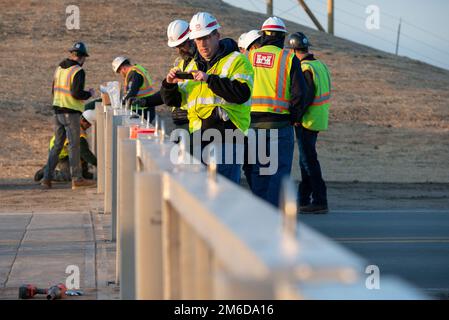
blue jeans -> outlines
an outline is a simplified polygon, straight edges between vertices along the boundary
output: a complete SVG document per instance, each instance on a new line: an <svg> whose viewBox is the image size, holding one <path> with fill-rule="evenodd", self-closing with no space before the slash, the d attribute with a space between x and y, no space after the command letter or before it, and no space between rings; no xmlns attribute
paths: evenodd
<svg viewBox="0 0 449 320"><path fill-rule="evenodd" d="M217 164L217 173L240 185L241 172L241 168L243 161L243 145L236 143L229 144L223 143L215 143L214 146L220 148L217 152L216 156ZM190 153L200 159L203 164L208 165L202 157L205 148L209 146L212 143L201 140L202 133L199 131L190 134ZM195 135L200 135L195 137L199 140L198 141L193 137ZM194 144L198 142L198 146Z"/></svg>
<svg viewBox="0 0 449 320"><path fill-rule="evenodd" d="M235 183L240 184L241 172L241 168L243 159L238 159L241 157L237 157L237 149L241 150L239 151L243 157L243 145L237 144L236 143L230 144L226 144L221 144L222 148L222 156L221 163L217 164L217 172ZM229 151L233 153L230 155L225 153Z"/></svg>
<svg viewBox="0 0 449 320"><path fill-rule="evenodd" d="M54 172L59 160L59 155L64 145L65 139L67 138L69 143L68 146L69 161L70 165L72 180L80 179L82 176L80 161L80 113L61 113L61 114L54 114L55 136L54 147L50 150L44 172L44 179L49 180L53 179Z"/></svg>
<svg viewBox="0 0 449 320"><path fill-rule="evenodd" d="M292 163L294 146L294 135L292 126L279 129L271 129L271 131L277 130L278 136L276 140L271 133L269 129L254 129L259 137L259 130L266 130L267 141L258 141L261 139L258 139L256 149L257 151L256 164L245 164L247 167L244 174L249 174L250 186L253 193L261 198L278 207L279 203L279 197L282 179L286 176L290 175ZM277 157L273 160L277 162L277 170L271 174L267 174L261 171L261 169L269 167L270 163L261 162L259 155L259 149L264 146L267 156L275 155L271 149L270 143L272 147L277 148Z"/></svg>
<svg viewBox="0 0 449 320"><path fill-rule="evenodd" d="M302 180L299 184L298 189L298 201L300 206L305 206L310 204L321 205L327 205L327 192L325 183L323 179L320 164L317 157L316 147L316 143L318 135L318 131L313 131L306 129L301 126L297 126L295 129L299 150L300 157L299 158L299 162Z"/></svg>

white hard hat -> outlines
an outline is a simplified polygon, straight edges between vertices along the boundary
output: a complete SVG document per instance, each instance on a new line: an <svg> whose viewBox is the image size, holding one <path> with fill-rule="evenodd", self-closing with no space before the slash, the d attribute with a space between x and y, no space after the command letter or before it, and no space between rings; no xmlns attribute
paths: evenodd
<svg viewBox="0 0 449 320"><path fill-rule="evenodd" d="M112 63L112 68L115 73L117 73L119 68L125 61L129 61L129 59L123 56L119 56L114 59Z"/></svg>
<svg viewBox="0 0 449 320"><path fill-rule="evenodd" d="M95 110L90 109L85 111L82 114L83 118L87 121L92 125L94 124L92 123L96 121L96 114Z"/></svg>
<svg viewBox="0 0 449 320"><path fill-rule="evenodd" d="M189 23L183 20L173 20L169 25L167 29L168 45L170 47L175 47L181 44L187 40L188 40L189 34Z"/></svg>
<svg viewBox="0 0 449 320"><path fill-rule="evenodd" d="M244 43L245 37L247 33L242 33L244 34L241 34L238 40L238 46L239 48L243 48L246 49L244 45Z"/></svg>
<svg viewBox="0 0 449 320"><path fill-rule="evenodd" d="M287 30L284 22L280 18L276 17L268 17L270 18L266 19L262 26L261 31L270 31L287 32Z"/></svg>
<svg viewBox="0 0 449 320"><path fill-rule="evenodd" d="M247 33L242 41L242 48L245 48L243 49L248 50L250 45L256 40L261 37L261 33L260 35L259 30L252 30Z"/></svg>
<svg viewBox="0 0 449 320"><path fill-rule="evenodd" d="M190 39L194 39L203 37L209 35L213 31L218 29L221 27L218 22L216 18L210 14L206 12L199 12L193 16L190 22L190 36L189 34Z"/></svg>

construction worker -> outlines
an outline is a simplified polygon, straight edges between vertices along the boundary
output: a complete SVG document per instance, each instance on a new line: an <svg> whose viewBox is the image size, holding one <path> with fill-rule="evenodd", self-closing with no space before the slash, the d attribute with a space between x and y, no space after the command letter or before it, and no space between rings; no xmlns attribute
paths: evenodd
<svg viewBox="0 0 449 320"><path fill-rule="evenodd" d="M221 142L217 147L223 157L217 159L217 172L239 184L241 165L243 158L243 136L240 143L233 142L225 143L227 134L247 134L250 122L250 100L253 81L253 71L247 58L238 51L237 43L231 39L220 39L219 24L216 18L207 12L199 12L193 16L190 22L190 39L194 39L198 52L195 61L198 70L192 70L193 78L179 85L181 79L177 78L176 69L171 69L162 83L161 94L165 104L169 106L180 107L182 103L182 96L185 95L188 108L189 130L193 135L205 133L209 129L216 129L221 135ZM237 149L241 150L242 160L236 159ZM206 147L207 143L201 143L201 150Z"/></svg>
<svg viewBox="0 0 449 320"><path fill-rule="evenodd" d="M261 42L261 47L250 51L249 58L254 68L254 88L252 96L251 117L251 126L258 137L263 131L267 137L266 141L257 141L257 151L264 142L267 154L277 153L277 171L269 174L266 173L266 168L273 164L262 163L258 157L254 160L255 164L249 164L250 183L253 193L278 207L281 182L283 177L290 175L294 148L294 136L292 123L298 122L304 111L304 99L307 89L303 75L300 69L300 61L288 50L283 49L286 31L285 23L277 17L269 17L263 24L261 30L262 35ZM277 149L271 150L272 147Z"/></svg>
<svg viewBox="0 0 449 320"><path fill-rule="evenodd" d="M244 44L243 43L246 33L247 32L243 33L242 33L239 38L237 44L238 42L239 51L243 54L245 54L246 50L244 47Z"/></svg>
<svg viewBox="0 0 449 320"><path fill-rule="evenodd" d="M261 34L259 30L252 30L250 31L242 34L239 39L238 43L239 47L241 53L248 55L249 51L252 49L256 49L260 47L260 42Z"/></svg>
<svg viewBox="0 0 449 320"><path fill-rule="evenodd" d="M326 185L323 179L320 164L318 160L316 149L317 136L320 131L324 131L328 129L328 117L330 104L331 86L331 80L330 73L327 66L321 61L315 58L313 54L309 52L310 43L308 38L302 32L297 32L290 35L287 40L288 45L295 53L298 58L301 62L301 67L307 84L310 89L310 93L306 99L307 108L301 120L295 125L295 129L300 155L299 163L301 171L301 181L298 188L298 198L300 213L327 213L328 209Z"/></svg>
<svg viewBox="0 0 449 320"><path fill-rule="evenodd" d="M80 153L82 172L83 179L93 179L93 174L88 171L88 164L95 166L97 165L97 160L95 155L90 151L86 131L94 122L96 118L95 110L88 110L84 111L80 118ZM64 143L64 146L59 154L59 160L52 181L71 181L71 176L68 155L68 140L66 139ZM45 165L34 174L34 181L40 181L43 177L45 169ZM55 136L53 136L50 141L49 146L50 151L54 146Z"/></svg>
<svg viewBox="0 0 449 320"><path fill-rule="evenodd" d="M155 107L159 105L163 104L159 93L154 90L151 77L146 69L142 66L138 64L132 65L129 59L123 56L119 56L114 59L112 63L112 68L115 73L119 73L123 77L124 95L121 102L124 104L128 103L131 105L135 105L140 112L144 111L144 118L147 119L147 111L149 111L151 122L155 116Z"/></svg>
<svg viewBox="0 0 449 320"><path fill-rule="evenodd" d="M259 30L251 30L250 32L244 33L240 36L238 44L240 49L240 52L244 54L248 57L250 51L259 48L260 44L261 34ZM245 147L244 162L242 166L242 169L245 175L248 184L251 189L251 171L252 167L249 165L248 152L248 137L245 137Z"/></svg>
<svg viewBox="0 0 449 320"><path fill-rule="evenodd" d="M174 63L174 67L181 72L190 72L196 69L195 61L194 58L197 53L196 47L194 41L189 38L190 31L188 22L183 20L173 20L168 26L167 30L168 46L177 50L179 56ZM172 119L174 124L184 129L188 130L188 125L189 121L187 115L187 104L184 94L180 109L178 108L172 107ZM188 82L184 81L177 84L179 85L185 84Z"/></svg>
<svg viewBox="0 0 449 320"><path fill-rule="evenodd" d="M70 56L59 64L54 75L53 88L53 105L55 113L54 119L55 123L55 135L54 146L49 153L42 183L43 188L48 189L52 187L51 179L59 159L59 155L67 137L68 143L68 154L71 172L72 182L72 189L91 186L95 185L95 181L83 179L82 175L80 161L80 116L84 109L84 102L95 95L94 89L84 90L85 78L85 73L82 66L88 56L86 45L82 42L77 42L69 50Z"/></svg>

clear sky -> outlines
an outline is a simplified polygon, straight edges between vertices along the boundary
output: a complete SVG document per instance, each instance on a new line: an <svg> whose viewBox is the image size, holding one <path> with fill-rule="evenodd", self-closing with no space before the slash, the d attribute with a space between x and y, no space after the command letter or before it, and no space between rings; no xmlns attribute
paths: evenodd
<svg viewBox="0 0 449 320"><path fill-rule="evenodd" d="M334 0L334 27L335 35L391 53L395 52L397 33L399 18L402 18L401 33L399 44L399 54L423 61L449 70L449 0ZM299 5L297 0L273 0L274 6L274 15L314 28L313 23ZM327 31L327 0L306 0L306 2L322 25ZM266 0L224 0L224 2L252 11L266 13ZM379 29L367 29L366 20L369 15L366 11L369 5L376 5L379 10Z"/></svg>

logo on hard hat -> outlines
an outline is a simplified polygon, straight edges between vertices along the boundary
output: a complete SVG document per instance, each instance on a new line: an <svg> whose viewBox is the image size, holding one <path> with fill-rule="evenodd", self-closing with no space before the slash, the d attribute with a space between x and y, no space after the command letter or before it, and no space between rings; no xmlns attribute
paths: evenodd
<svg viewBox="0 0 449 320"><path fill-rule="evenodd" d="M265 53L259 52L254 55L253 65L256 67L272 68L274 64L274 54L272 53Z"/></svg>
<svg viewBox="0 0 449 320"><path fill-rule="evenodd" d="M197 24L196 23L195 28L197 31L201 30L201 24Z"/></svg>

